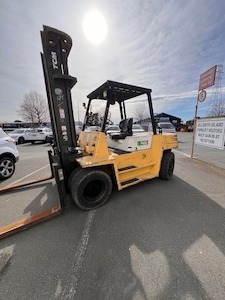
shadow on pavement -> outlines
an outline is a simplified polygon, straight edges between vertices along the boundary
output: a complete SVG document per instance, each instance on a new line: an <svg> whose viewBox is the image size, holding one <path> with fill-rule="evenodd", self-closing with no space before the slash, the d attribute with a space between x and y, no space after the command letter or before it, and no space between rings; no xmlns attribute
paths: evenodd
<svg viewBox="0 0 225 300"><path fill-rule="evenodd" d="M78 299L184 299L189 297L193 299L224 299L225 295L224 279L225 275L225 232L224 228L225 212L222 208L205 195L175 176L171 182L164 182L157 179L141 184L114 194L108 205L98 210L92 232L78 291Z"/></svg>
<svg viewBox="0 0 225 300"><path fill-rule="evenodd" d="M30 186L15 190L11 191L1 195L0 227L13 223L28 217L33 216L44 211L60 204L56 186L54 179L49 181L42 183L33 184Z"/></svg>
<svg viewBox="0 0 225 300"><path fill-rule="evenodd" d="M225 288L224 283L225 273L225 230L224 226L225 210L204 194L174 175L170 183L157 179L151 180L119 192L114 192L108 204L96 211L90 232L87 248L80 267L75 274L70 273L77 261L77 249L89 213L81 212L71 202L63 215L2 241L0 253L4 263L0 277L2 287L0 294L0 299L67 299L67 295L63 294L64 288L71 279L78 283L71 299L92 299L100 300L111 299L221 299L225 299ZM28 209L33 209L36 204L32 205Z"/></svg>

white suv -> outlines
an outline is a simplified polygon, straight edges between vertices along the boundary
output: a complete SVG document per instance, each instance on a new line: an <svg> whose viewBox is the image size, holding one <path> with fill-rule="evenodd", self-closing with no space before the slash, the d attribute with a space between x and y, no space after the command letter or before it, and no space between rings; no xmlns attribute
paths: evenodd
<svg viewBox="0 0 225 300"><path fill-rule="evenodd" d="M48 142L48 136L51 135L52 135L52 130L49 128L36 128L32 130L26 135L26 141L31 142L33 145L35 142L36 141L41 141L45 143Z"/></svg>
<svg viewBox="0 0 225 300"><path fill-rule="evenodd" d="M18 144L24 144L22 143L26 142L26 138L28 133L31 132L32 129L30 128L19 128L21 129L16 129L10 133L8 135L13 138L16 142Z"/></svg>
<svg viewBox="0 0 225 300"><path fill-rule="evenodd" d="M15 164L19 159L19 153L15 144L15 140L10 137L0 128L0 180L4 180L10 178L13 174L15 170Z"/></svg>

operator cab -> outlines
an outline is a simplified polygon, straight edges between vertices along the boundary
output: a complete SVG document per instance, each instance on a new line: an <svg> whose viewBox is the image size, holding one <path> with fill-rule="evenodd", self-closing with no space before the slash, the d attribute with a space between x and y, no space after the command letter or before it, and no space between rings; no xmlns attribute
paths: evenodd
<svg viewBox="0 0 225 300"><path fill-rule="evenodd" d="M147 149L151 147L151 140L152 134L156 134L156 126L153 113L151 95L151 89L148 89L112 81L107 81L102 85L87 96L89 100L88 101L84 123L83 127L83 131L87 131L91 127L98 126L100 132L107 132L107 126L112 125L115 123L119 124L119 128L118 132L107 133L107 143L110 150L119 150L127 152L131 152L137 150ZM146 131L139 125L144 122L148 122L153 130L150 132ZM141 98L136 100L136 97Z"/></svg>

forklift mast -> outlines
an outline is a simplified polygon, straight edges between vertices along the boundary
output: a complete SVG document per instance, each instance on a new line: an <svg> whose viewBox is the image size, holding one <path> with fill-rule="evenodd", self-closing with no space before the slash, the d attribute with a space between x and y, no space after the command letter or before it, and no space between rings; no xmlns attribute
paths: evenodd
<svg viewBox="0 0 225 300"><path fill-rule="evenodd" d="M66 182L71 172L74 167L71 163L77 155L76 144L76 135L71 96L71 90L78 80L68 74L68 65L67 61L72 45L72 40L68 34L47 26L43 26L43 31L41 31L41 36L43 49L43 53L41 53L47 95L51 121L54 141L53 149L54 151L54 159L57 159L57 162L62 168Z"/></svg>

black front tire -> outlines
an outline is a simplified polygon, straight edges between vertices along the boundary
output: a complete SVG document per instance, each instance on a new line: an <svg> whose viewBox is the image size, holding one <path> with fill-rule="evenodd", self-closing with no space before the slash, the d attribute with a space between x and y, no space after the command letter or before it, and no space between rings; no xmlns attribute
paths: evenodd
<svg viewBox="0 0 225 300"><path fill-rule="evenodd" d="M15 162L12 158L8 157L4 157L0 159L0 178L1 180L5 180L11 177L13 174L15 170Z"/></svg>
<svg viewBox="0 0 225 300"><path fill-rule="evenodd" d="M70 191L72 191L72 186L74 185L73 181L77 179L76 178L79 172L80 173L83 169L80 167L78 167L74 169L71 173L68 180L67 186Z"/></svg>
<svg viewBox="0 0 225 300"><path fill-rule="evenodd" d="M70 184L71 195L73 200L78 207L83 210L92 210L97 208L105 204L109 198L111 194L112 190L112 180L108 174L100 170L81 169L81 170L78 169L74 174L73 178L71 179Z"/></svg>
<svg viewBox="0 0 225 300"><path fill-rule="evenodd" d="M36 141L31 141L31 144L34 144L35 142Z"/></svg>
<svg viewBox="0 0 225 300"><path fill-rule="evenodd" d="M159 172L159 177L164 180L170 180L173 174L175 161L174 153L173 153L169 151L168 152L164 152L163 155L161 163L160 174Z"/></svg>

